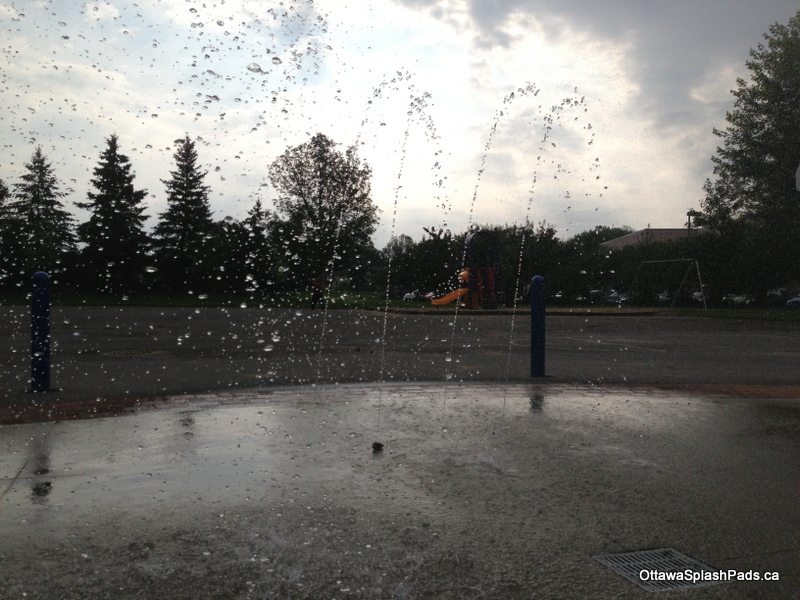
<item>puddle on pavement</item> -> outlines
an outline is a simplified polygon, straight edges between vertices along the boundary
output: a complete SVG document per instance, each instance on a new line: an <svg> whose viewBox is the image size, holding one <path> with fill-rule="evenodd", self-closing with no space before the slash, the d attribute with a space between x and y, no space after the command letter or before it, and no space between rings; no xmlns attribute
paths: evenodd
<svg viewBox="0 0 800 600"><path fill-rule="evenodd" d="M0 453L0 507L10 523L68 524L97 510L150 511L196 503L245 504L272 503L301 496L313 485L335 495L358 496L360 490L369 490L376 480L391 482L407 498L414 497L417 474L442 461L526 476L526 452L581 456L592 451L597 459L632 468L657 467L659 448L678 439L689 460L693 444L709 444L709 431L735 430L735 421L754 412L680 393L518 385L432 385L386 386L379 415L377 386L341 386L280 390L261 396L250 392L243 403L193 409L185 405L112 418L2 427L3 443ZM375 441L385 445L380 453L372 453ZM773 421L767 409L765 420Z"/></svg>

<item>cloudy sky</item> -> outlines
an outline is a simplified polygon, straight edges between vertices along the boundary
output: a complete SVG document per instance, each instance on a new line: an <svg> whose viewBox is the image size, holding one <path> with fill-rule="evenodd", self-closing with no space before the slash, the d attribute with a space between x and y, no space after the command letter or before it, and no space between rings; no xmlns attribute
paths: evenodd
<svg viewBox="0 0 800 600"><path fill-rule="evenodd" d="M445 225L458 232L471 223L549 222L565 238L598 224L669 227L683 226L688 208L698 208L716 142L711 128L723 126L737 76L746 76L745 59L773 22L786 22L798 9L796 0L719 0L655 2L636 0L288 0L282 2L221 0L23 1L0 0L0 103L0 176L8 185L17 182L36 145L41 145L55 167L71 209L80 219L84 215L70 203L83 200L106 137L115 132L134 165L137 185L147 189L150 221L166 207L162 179L168 177L175 139L187 134L199 139L199 157L207 170L214 216L242 218L257 196L269 205L275 193L265 176L268 164L286 149L321 131L345 147L354 144L373 170L373 197L382 212L375 242L382 247L392 231L421 239L423 226Z"/></svg>

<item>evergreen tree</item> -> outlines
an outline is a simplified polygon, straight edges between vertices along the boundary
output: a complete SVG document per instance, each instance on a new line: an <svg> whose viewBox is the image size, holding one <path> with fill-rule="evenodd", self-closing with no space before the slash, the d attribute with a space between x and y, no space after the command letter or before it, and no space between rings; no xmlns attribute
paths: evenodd
<svg viewBox="0 0 800 600"><path fill-rule="evenodd" d="M12 275L16 269L16 230L15 221L12 216L10 205L10 193L4 182L0 179L0 286L9 285L12 281Z"/></svg>
<svg viewBox="0 0 800 600"><path fill-rule="evenodd" d="M10 198L10 193L5 183L0 179L0 218L2 218L9 212L8 202Z"/></svg>
<svg viewBox="0 0 800 600"><path fill-rule="evenodd" d="M14 184L13 198L8 207L10 217L17 228L16 235L20 271L25 280L36 271L41 270L52 274L60 271L59 265L65 254L76 249L72 229L73 219L64 208L61 199L66 195L59 191L58 181L51 165L46 159L39 146L32 156L31 162L25 165L26 172L21 176L21 182Z"/></svg>
<svg viewBox="0 0 800 600"><path fill-rule="evenodd" d="M274 218L270 211L263 209L261 201L258 198L248 213L243 223L247 234L245 262L251 284L263 294L268 283L272 281L272 259L269 241L270 231L274 224Z"/></svg>
<svg viewBox="0 0 800 600"><path fill-rule="evenodd" d="M82 251L82 261L86 274L97 288L108 292L134 289L142 276L147 239L143 226L146 218L142 204L146 195L146 190L136 190L133 185L134 176L128 157L119 152L117 135L111 135L107 141L107 146L100 156L100 161L93 171L94 177L91 182L96 191L87 193L88 202L76 203L79 207L92 211L89 220L78 227L79 240L86 244Z"/></svg>
<svg viewBox="0 0 800 600"><path fill-rule="evenodd" d="M209 187L203 183L206 173L200 169L197 163L198 157L194 143L188 136L180 140L174 156L176 167L169 180L162 180L167 190L167 209L160 216L154 231L159 267L166 284L173 287L184 286L191 288L208 283L211 275L208 265L208 244L215 232L208 197Z"/></svg>
<svg viewBox="0 0 800 600"><path fill-rule="evenodd" d="M206 243L204 265L210 279L206 279L203 289L217 291L229 294L244 294L246 288L251 286L248 278L249 270L246 263L247 247L247 231L245 225L232 217L228 216L213 224L212 233Z"/></svg>

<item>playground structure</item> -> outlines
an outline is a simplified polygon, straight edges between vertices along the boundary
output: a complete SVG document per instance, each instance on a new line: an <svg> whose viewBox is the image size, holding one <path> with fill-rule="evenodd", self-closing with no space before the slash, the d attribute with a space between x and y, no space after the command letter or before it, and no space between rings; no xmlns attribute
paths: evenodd
<svg viewBox="0 0 800 600"><path fill-rule="evenodd" d="M698 260L691 258L679 259L653 260L641 261L639 265L626 295L629 299L636 290L643 290L653 286L654 281L648 281L648 276L647 268L655 266L662 267L667 265L681 267L686 263L687 267L674 294L670 293L669 287L670 277L662 273L660 278L657 277L653 279L658 282L655 287L665 290L658 295L659 299L663 297L665 301L671 300L670 307L674 307L676 303L681 296L681 292L685 290L687 294L691 288L690 275L693 269L696 274L696 291L692 296L698 301L702 302L704 310L707 310L706 295L706 287L703 283ZM636 283L640 284L638 288Z"/></svg>
<svg viewBox="0 0 800 600"><path fill-rule="evenodd" d="M496 289L496 276L498 264L498 258L497 247L494 233L484 230L479 230L468 235L465 244L466 248L463 265L459 273L458 278L460 287L438 298L431 299L431 304L437 306L446 305L463 298L463 306L468 309L487 308L496 308L497 304Z"/></svg>

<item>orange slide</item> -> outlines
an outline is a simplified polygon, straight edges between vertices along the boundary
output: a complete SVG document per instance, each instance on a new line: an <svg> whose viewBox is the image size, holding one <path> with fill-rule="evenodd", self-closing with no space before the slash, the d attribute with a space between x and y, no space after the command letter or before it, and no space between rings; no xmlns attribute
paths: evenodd
<svg viewBox="0 0 800 600"><path fill-rule="evenodd" d="M459 288L441 297L431 299L431 305L445 305L453 302L457 300L468 293L468 288Z"/></svg>

